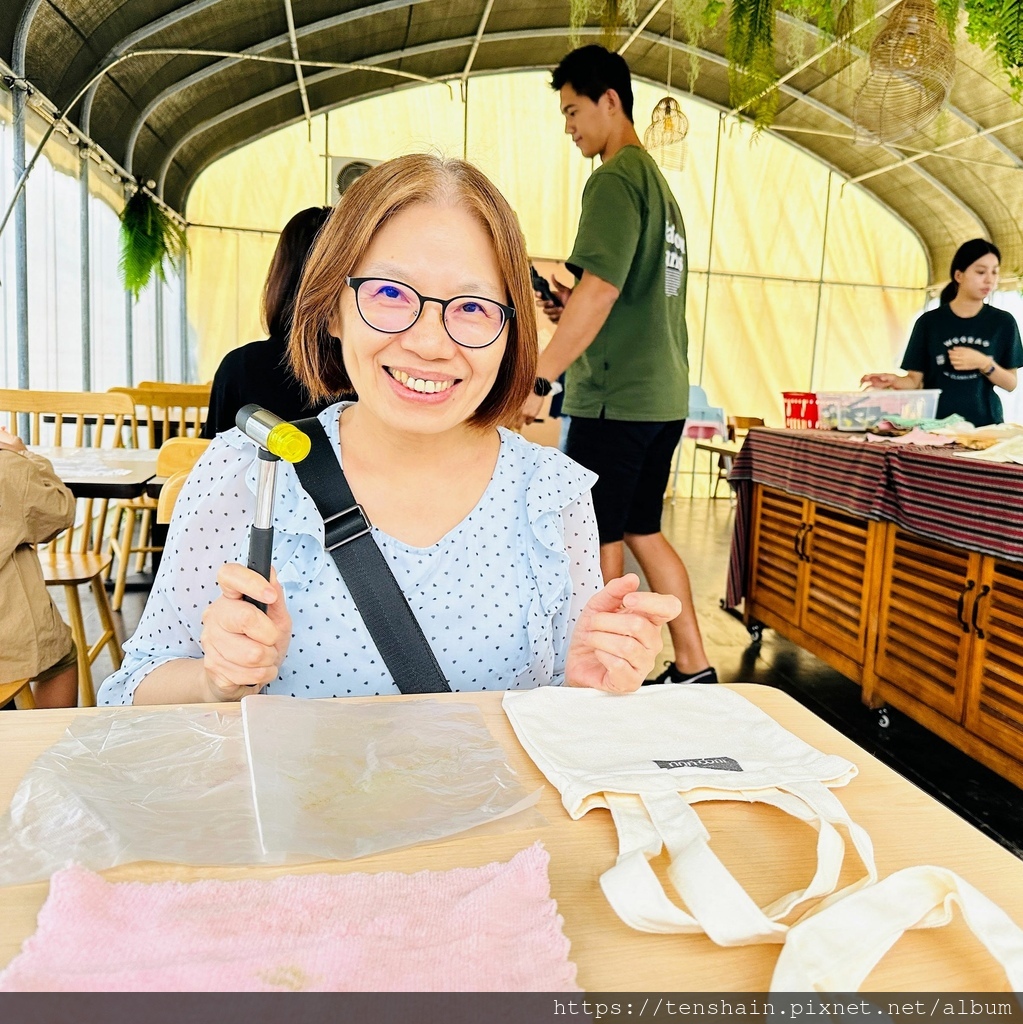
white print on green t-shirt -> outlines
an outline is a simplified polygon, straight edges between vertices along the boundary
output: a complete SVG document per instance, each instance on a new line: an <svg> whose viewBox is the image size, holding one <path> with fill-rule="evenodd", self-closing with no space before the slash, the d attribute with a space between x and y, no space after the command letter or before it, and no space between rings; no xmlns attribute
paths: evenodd
<svg viewBox="0 0 1023 1024"><path fill-rule="evenodd" d="M684 236L680 235L671 221L666 220L665 229L665 297L674 297L679 294L681 287L682 275L685 268L685 258L686 246Z"/></svg>

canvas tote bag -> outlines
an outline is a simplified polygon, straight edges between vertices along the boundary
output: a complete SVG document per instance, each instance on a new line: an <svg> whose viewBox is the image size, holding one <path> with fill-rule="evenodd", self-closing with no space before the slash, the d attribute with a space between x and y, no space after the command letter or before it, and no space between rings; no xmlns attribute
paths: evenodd
<svg viewBox="0 0 1023 1024"><path fill-rule="evenodd" d="M783 941L789 926L780 922L801 902L835 893L846 847L836 825L847 831L868 872L845 893L877 881L872 848L868 834L852 821L829 787L845 786L856 774L856 766L841 757L822 754L778 725L750 701L723 687L662 686L620 696L589 689L550 687L506 693L502 705L519 740L546 778L560 791L565 809L576 820L593 808L609 808L619 836L617 863L601 876L601 888L623 922L640 931L663 933L705 933L721 946ZM766 907L758 907L710 848L709 835L691 805L711 799L769 804L812 826L818 833L816 871L806 888L787 894ZM669 898L648 861L666 848L670 861L668 877L688 910L683 910Z"/></svg>
<svg viewBox="0 0 1023 1024"><path fill-rule="evenodd" d="M1005 970L1014 992L1023 991L1023 931L991 900L952 871L941 867L921 866L899 870L876 884L838 900L833 899L811 916L802 919L789 930L770 985L773 992L855 992L884 955L908 929L942 927L951 921L955 904L960 906L968 926Z"/></svg>

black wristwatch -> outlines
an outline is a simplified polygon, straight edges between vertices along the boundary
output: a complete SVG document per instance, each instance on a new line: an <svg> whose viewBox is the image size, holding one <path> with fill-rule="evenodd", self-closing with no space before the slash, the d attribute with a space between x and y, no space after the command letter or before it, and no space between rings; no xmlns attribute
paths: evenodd
<svg viewBox="0 0 1023 1024"><path fill-rule="evenodd" d="M545 397L551 393L553 389L551 381L542 377L536 377L533 388L533 392L536 396Z"/></svg>

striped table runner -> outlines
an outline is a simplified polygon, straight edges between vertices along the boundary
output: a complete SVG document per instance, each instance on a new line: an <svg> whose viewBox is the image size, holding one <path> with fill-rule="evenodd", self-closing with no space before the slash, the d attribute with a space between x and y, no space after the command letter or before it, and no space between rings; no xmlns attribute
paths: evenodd
<svg viewBox="0 0 1023 1024"><path fill-rule="evenodd" d="M908 531L939 542L1023 563L1023 466L964 459L947 449L867 443L855 436L830 431L757 428L751 430L734 464L729 478L736 488L738 504L732 543L725 602L726 607L736 607L746 595L747 570L751 537L752 484L759 483L867 518L892 520Z"/></svg>

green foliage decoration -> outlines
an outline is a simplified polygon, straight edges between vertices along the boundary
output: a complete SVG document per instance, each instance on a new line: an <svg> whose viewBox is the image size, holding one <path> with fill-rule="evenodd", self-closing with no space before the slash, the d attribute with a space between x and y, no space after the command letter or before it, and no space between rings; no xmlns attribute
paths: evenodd
<svg viewBox="0 0 1023 1024"><path fill-rule="evenodd" d="M819 31L817 46L826 46L829 38L846 39L856 25L868 19L876 0L670 0L682 35L692 47L698 46L705 32L713 29L727 12L726 56L729 62L730 102L753 117L758 129L769 126L777 109L778 97L776 86L779 76L775 43L775 14L781 10L814 25ZM951 41L956 39L961 11L965 9L965 34L971 42L994 53L1017 100L1023 92L1023 0L935 0L939 22L947 27ZM603 44L613 49L623 27L637 22L637 0L570 0L570 22L574 45L578 45L578 31L590 18L598 19L604 29ZM698 68L695 57L690 60L690 89L694 86ZM863 47L865 38L847 40Z"/></svg>
<svg viewBox="0 0 1023 1024"><path fill-rule="evenodd" d="M1014 93L1018 99L1023 89L1023 0L965 0L967 15L966 34L970 41L983 48L991 47L1010 80Z"/></svg>
<svg viewBox="0 0 1023 1024"><path fill-rule="evenodd" d="M120 216L120 253L119 267L125 289L131 293L136 301L155 271L160 280L165 280L165 262L176 271L188 252L185 229L145 190L140 188L128 200Z"/></svg>
<svg viewBox="0 0 1023 1024"><path fill-rule="evenodd" d="M774 31L776 0L731 0L726 51L729 62L729 80L730 100L734 106L743 108L752 115L758 127L769 125L773 120L778 104L778 93L774 86L778 79L775 58Z"/></svg>
<svg viewBox="0 0 1023 1024"><path fill-rule="evenodd" d="M634 24L637 18L638 0L570 0L570 39L574 47L580 45L578 31L591 16L598 19L602 27L601 44L612 50L617 47L619 34L624 25Z"/></svg>

